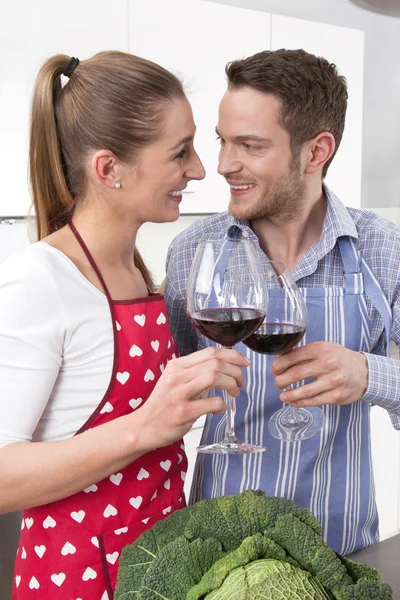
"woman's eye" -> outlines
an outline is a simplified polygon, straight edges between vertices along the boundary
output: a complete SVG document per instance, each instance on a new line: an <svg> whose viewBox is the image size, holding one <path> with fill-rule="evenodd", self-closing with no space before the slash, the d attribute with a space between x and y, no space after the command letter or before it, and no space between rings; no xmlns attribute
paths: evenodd
<svg viewBox="0 0 400 600"><path fill-rule="evenodd" d="M178 159L184 158L187 155L188 151L186 147L185 147L173 158Z"/></svg>

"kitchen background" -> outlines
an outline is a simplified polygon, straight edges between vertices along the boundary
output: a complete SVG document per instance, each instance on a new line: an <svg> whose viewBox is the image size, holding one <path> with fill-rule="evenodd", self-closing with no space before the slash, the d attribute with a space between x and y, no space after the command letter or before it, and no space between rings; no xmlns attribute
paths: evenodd
<svg viewBox="0 0 400 600"><path fill-rule="evenodd" d="M0 24L0 166L2 189L0 196L0 262L9 255L26 247L34 235L34 223L26 218L29 212L29 197L27 167L27 148L30 96L35 75L44 59L58 51L84 59L103 49L119 49L150 58L179 73L184 79L197 123L196 147L206 167L208 177L202 182L192 182L182 205L182 214L178 222L166 224L146 224L140 231L139 246L157 281L163 280L165 257L169 243L180 231L207 214L225 209L228 201L227 185L215 172L218 148L214 131L217 120L217 106L225 87L223 68L227 61L264 49L284 47L301 48L328 57L347 78L349 86L349 109L342 146L331 168L327 182L348 206L367 208L400 224L400 144L399 131L400 71L397 66L400 49L400 19L366 10L356 4L371 4L372 0L285 0L116 0L111 4L106 0L69 0L68 4L47 0L13 0L2 13ZM373 453L382 539L400 531L400 435L391 427L386 411L373 407ZM2 524L7 517L0 517L0 599L8 599L1 586L7 575L2 558L8 545ZM187 438L189 458L193 468L196 446L201 430L201 423L197 423ZM380 2L381 9L394 0ZM186 490L190 485L190 475L186 483Z"/></svg>

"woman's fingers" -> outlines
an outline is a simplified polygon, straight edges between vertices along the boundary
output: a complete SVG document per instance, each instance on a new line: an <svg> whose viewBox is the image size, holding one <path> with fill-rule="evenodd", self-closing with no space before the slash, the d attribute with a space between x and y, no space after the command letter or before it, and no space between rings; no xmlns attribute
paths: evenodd
<svg viewBox="0 0 400 600"><path fill-rule="evenodd" d="M240 367L226 362L221 359L215 358L192 366L185 369L181 372L182 382L187 383L201 375L206 375L212 373L216 374L221 373L230 377L235 380L238 387L241 387L245 385L245 380Z"/></svg>
<svg viewBox="0 0 400 600"><path fill-rule="evenodd" d="M213 359L218 359L228 363L234 364L238 366L247 366L251 363L246 357L237 351L232 349L220 348L212 347L212 346L205 349L197 351L189 355L175 359L174 363L179 363L179 367L188 368Z"/></svg>

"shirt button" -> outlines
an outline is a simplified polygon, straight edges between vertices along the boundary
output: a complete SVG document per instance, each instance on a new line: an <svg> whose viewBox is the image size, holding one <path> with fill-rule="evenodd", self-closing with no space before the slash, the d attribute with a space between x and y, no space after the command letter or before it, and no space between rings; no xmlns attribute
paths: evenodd
<svg viewBox="0 0 400 600"><path fill-rule="evenodd" d="M247 232L246 230L242 232L242 236L245 238L248 238L249 236L248 230Z"/></svg>

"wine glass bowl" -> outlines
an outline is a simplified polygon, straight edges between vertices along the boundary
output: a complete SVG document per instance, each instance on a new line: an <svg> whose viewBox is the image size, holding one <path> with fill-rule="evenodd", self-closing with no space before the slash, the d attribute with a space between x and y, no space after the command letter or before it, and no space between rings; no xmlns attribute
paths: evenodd
<svg viewBox="0 0 400 600"><path fill-rule="evenodd" d="M252 334L263 322L268 301L268 293L263 268L254 244L248 240L226 238L222 240L209 240L198 245L189 276L187 295L187 312L192 322L199 332L210 340L227 348L231 348ZM224 440L200 447L196 450L205 453L240 454L264 451L266 447L243 443L237 439L234 429L235 400L224 391L227 408L227 426Z"/></svg>
<svg viewBox="0 0 400 600"><path fill-rule="evenodd" d="M256 352L269 355L280 355L290 351L300 342L305 334L307 325L307 310L303 295L284 264L279 261L269 261L269 267L267 271L268 283L268 304L264 320L259 328L252 333L243 343ZM310 438L320 430L324 421L323 412L317 407L311 407L296 409L286 406L272 414L268 425L271 435L279 440L290 441L299 441Z"/></svg>

